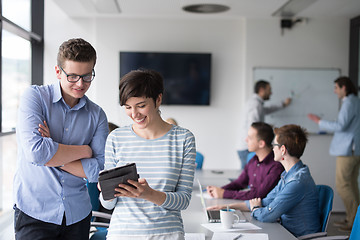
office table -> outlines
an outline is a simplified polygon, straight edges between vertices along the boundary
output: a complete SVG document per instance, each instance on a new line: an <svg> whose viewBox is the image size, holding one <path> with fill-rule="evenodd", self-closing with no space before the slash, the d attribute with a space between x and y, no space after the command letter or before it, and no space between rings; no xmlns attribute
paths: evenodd
<svg viewBox="0 0 360 240"><path fill-rule="evenodd" d="M222 173L215 173L210 170L197 170L195 176L192 198L190 204L186 210L182 212L182 216L184 223L184 228L186 233L204 233L207 240L211 238L213 233L209 230L200 225L204 223L207 223L207 219L201 203L199 195L198 178L204 188L208 185L213 185L220 186L224 185L229 182L228 178L237 178L241 172L238 170L223 170ZM256 230L247 230L242 232L247 233L267 233L269 237L269 240L288 240L297 239L290 233L279 223L264 223L256 220L251 217L250 212L243 212L248 221L253 224L261 228L262 229ZM221 204L227 204L237 202L240 200L226 199L205 199L206 205L209 206Z"/></svg>

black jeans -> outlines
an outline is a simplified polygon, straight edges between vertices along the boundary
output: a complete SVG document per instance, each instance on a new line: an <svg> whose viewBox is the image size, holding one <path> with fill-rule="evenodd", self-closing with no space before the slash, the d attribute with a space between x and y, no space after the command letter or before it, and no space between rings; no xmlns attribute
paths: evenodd
<svg viewBox="0 0 360 240"><path fill-rule="evenodd" d="M15 212L14 215L14 219L15 239L18 240L88 240L89 238L90 223L92 215L91 213L84 219L78 222L68 226L66 226L66 219L64 214L63 220L61 225L54 224L41 221L33 218L27 215L15 206L14 207Z"/></svg>

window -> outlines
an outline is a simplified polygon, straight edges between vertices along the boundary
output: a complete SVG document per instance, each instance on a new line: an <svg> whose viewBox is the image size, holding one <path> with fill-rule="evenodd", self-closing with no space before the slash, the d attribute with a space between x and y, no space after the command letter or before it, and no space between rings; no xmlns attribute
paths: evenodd
<svg viewBox="0 0 360 240"><path fill-rule="evenodd" d="M31 31L31 0L2 0L2 16L3 16L8 19L15 24L28 31Z"/></svg>
<svg viewBox="0 0 360 240"><path fill-rule="evenodd" d="M44 0L0 0L0 51L1 55L0 62L0 107L1 105L0 117L0 213L8 211L12 208L12 182L16 167L16 141L15 134L8 134L15 132L17 113L20 98L25 88L32 84L43 84L43 46L44 12Z"/></svg>
<svg viewBox="0 0 360 240"><path fill-rule="evenodd" d="M0 122L0 132L4 133L15 132L17 112L20 98L25 88L32 84L42 84L43 80L43 39L44 17L44 1L32 0L1 0L1 32L0 36L1 40L0 50L1 54L0 80L0 101L1 105Z"/></svg>
<svg viewBox="0 0 360 240"><path fill-rule="evenodd" d="M16 117L20 97L27 86L28 87L31 83L31 78L30 74L31 70L31 61L30 57L31 53L31 46L30 42L11 33L3 29L2 36L2 86L2 132L8 132L15 131Z"/></svg>

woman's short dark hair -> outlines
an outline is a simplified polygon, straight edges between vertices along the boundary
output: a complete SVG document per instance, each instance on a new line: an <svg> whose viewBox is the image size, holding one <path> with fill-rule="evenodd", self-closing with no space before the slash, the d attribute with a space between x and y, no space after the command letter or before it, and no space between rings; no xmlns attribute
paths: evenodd
<svg viewBox="0 0 360 240"><path fill-rule="evenodd" d="M337 83L340 88L343 88L341 87L345 86L346 92L346 96L350 95L348 94L353 94L357 96L358 92L354 85L350 79L350 78L343 76L342 76L338 78L333 82Z"/></svg>
<svg viewBox="0 0 360 240"><path fill-rule="evenodd" d="M298 125L294 125L290 124L292 125L285 125L279 128L275 128L274 130L276 137L277 142L280 144L285 146L290 156L297 157L295 158L300 158L302 155L305 149L306 144L308 140L307 136L308 136L307 130L303 128Z"/></svg>
<svg viewBox="0 0 360 240"><path fill-rule="evenodd" d="M274 138L274 136L273 127L270 125L266 123L262 122L253 122L251 126L253 128L257 130L257 136L258 140L262 140L265 142L266 146L270 147L272 146L272 142Z"/></svg>
<svg viewBox="0 0 360 240"><path fill-rule="evenodd" d="M61 67L65 67L63 63L67 60L69 60L77 62L93 62L93 63L95 67L96 59L96 52L92 45L88 42L83 39L79 38L74 38L64 42L60 45L57 57L57 65Z"/></svg>
<svg viewBox="0 0 360 240"><path fill-rule="evenodd" d="M126 103L129 98L134 97L141 97L152 98L155 103L160 94L163 94L164 88L163 83L163 79L160 73L153 70L147 69L140 69L131 71L123 76L120 81L119 90L120 105L122 106Z"/></svg>

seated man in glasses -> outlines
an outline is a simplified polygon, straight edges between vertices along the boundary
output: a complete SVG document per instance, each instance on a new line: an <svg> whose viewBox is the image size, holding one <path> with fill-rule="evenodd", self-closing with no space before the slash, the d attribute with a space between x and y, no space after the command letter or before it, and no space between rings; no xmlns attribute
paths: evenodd
<svg viewBox="0 0 360 240"><path fill-rule="evenodd" d="M94 68L96 60L96 51L89 43L82 39L71 39L60 45L55 71L58 82L52 85L32 86L25 91L20 102L17 127L18 161L14 184L15 233L16 239L75 239L88 240L92 207L86 186L84 178L91 182L97 182L98 174L104 167L104 153L105 143L108 133L108 125L106 116L103 110L85 96L95 75Z"/></svg>
<svg viewBox="0 0 360 240"><path fill-rule="evenodd" d="M272 150L272 142L274 135L272 127L264 122L254 122L248 130L248 135L246 139L249 151L255 152L255 156L246 165L240 176L235 180L228 184L222 187L210 186L207 187L207 191L210 196L214 198L225 198L232 199L247 200L258 197L263 198L275 187L280 178L280 175L284 169L280 163L274 161L274 154Z"/></svg>

